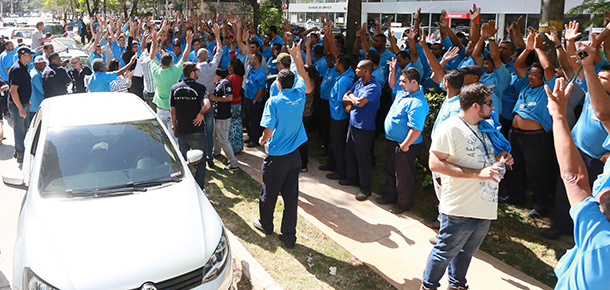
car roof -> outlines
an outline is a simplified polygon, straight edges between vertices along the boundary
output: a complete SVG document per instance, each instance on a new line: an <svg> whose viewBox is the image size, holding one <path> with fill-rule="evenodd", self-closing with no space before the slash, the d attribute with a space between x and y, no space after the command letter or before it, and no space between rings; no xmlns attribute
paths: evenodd
<svg viewBox="0 0 610 290"><path fill-rule="evenodd" d="M102 92L100 93L91 93L73 94L49 98L45 98L41 105L46 123L48 127L79 126L124 122L152 119L156 116L148 105L143 102L139 97L133 94L126 93Z"/></svg>

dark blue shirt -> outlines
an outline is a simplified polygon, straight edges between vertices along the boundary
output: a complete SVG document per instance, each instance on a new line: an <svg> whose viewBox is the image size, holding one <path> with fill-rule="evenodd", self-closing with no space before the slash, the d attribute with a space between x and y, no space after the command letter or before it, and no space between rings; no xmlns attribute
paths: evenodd
<svg viewBox="0 0 610 290"><path fill-rule="evenodd" d="M362 107L352 106L352 109L350 113L350 125L356 128L364 130L375 130L375 120L377 109L379 105L381 93L381 87L374 77L364 84L360 78L352 87L351 90L357 98L366 98L370 101Z"/></svg>
<svg viewBox="0 0 610 290"><path fill-rule="evenodd" d="M64 95L68 93L67 88L67 84L72 81L70 77L64 68L55 64L51 64L45 68L42 74L42 80L44 91L44 96L45 98L57 96Z"/></svg>
<svg viewBox="0 0 610 290"><path fill-rule="evenodd" d="M10 67L8 78L9 78L9 87L14 85L18 86L17 93L18 91L20 101L22 105L29 103L30 98L32 90L31 87L31 78L29 72L28 67L24 65L21 62L17 61ZM12 97L8 99L10 99L12 103Z"/></svg>

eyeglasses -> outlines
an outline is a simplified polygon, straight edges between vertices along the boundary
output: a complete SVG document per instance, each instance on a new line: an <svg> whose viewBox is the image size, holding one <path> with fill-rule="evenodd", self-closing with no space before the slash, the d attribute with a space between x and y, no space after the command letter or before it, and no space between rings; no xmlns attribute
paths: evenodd
<svg viewBox="0 0 610 290"><path fill-rule="evenodd" d="M485 105L485 104L491 107L493 104L493 99L492 101L482 102L476 102L480 105Z"/></svg>

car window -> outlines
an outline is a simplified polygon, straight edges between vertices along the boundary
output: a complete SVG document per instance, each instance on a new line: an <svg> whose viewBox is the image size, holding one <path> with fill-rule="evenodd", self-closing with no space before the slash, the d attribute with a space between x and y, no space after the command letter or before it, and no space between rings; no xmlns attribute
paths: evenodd
<svg viewBox="0 0 610 290"><path fill-rule="evenodd" d="M170 177L183 174L179 156L156 120L152 119L142 121L84 126L68 127L48 127L40 173L39 188L43 197L56 196L68 196L69 192L76 191L91 190Z"/></svg>

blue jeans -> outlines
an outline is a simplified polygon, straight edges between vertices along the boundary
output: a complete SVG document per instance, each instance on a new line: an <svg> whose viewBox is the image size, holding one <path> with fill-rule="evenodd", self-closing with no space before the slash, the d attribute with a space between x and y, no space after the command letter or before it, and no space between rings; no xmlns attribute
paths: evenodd
<svg viewBox="0 0 610 290"><path fill-rule="evenodd" d="M445 215L441 212L441 225L438 236L439 240L432 250L428 258L422 282L423 286L434 289L440 287L439 281L444 274L448 267L449 283L450 286L459 287L466 287L466 274L473 255L477 251L488 231L490 226L490 220L462 217Z"/></svg>
<svg viewBox="0 0 610 290"><path fill-rule="evenodd" d="M15 150L17 157L23 157L25 149L24 140L27 132L28 126L28 117L24 118L19 115L19 111L16 105L11 101L9 103L9 111L11 114L13 124L15 143ZM23 104L23 109L28 113L30 107L29 103L25 103L27 104Z"/></svg>
<svg viewBox="0 0 610 290"><path fill-rule="evenodd" d="M206 145L206 137L204 132L199 132L195 133L181 135L178 135L178 143L180 151L184 159L186 160L186 154L188 150L193 149L197 149L202 150L205 154L207 146ZM199 186L204 190L204 183L206 171L206 163L204 159L196 165L195 179Z"/></svg>
<svg viewBox="0 0 610 290"><path fill-rule="evenodd" d="M208 145L205 151L204 149L204 155L207 159L203 161L209 161L213 160L213 153L212 153L214 141L214 133L213 135L214 127L214 113L215 109L213 104L211 107L204 115L206 141L209 146Z"/></svg>

